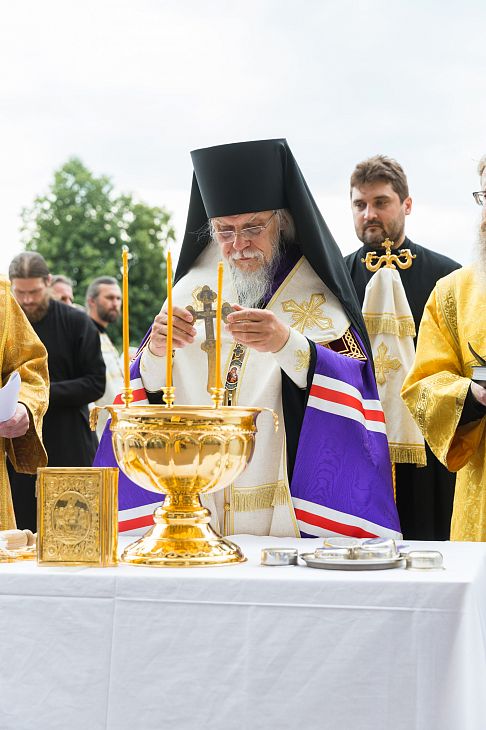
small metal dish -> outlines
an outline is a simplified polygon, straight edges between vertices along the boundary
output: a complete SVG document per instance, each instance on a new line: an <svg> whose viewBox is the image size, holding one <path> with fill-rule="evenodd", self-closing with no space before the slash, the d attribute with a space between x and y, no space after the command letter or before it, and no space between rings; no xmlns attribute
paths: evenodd
<svg viewBox="0 0 486 730"><path fill-rule="evenodd" d="M384 549L365 549L361 547L354 549L353 559L365 560L388 559L392 559L399 555L388 548Z"/></svg>
<svg viewBox="0 0 486 730"><path fill-rule="evenodd" d="M439 570L444 569L443 562L443 555L439 551L429 550L414 550L416 551L411 551L405 555L406 559L406 565L407 569L420 570Z"/></svg>
<svg viewBox="0 0 486 730"><path fill-rule="evenodd" d="M399 554L393 558L360 559L346 558L317 558L314 553L304 553L299 556L305 562L308 567L323 569L355 571L358 570L380 570L403 567L405 564L405 557Z"/></svg>
<svg viewBox="0 0 486 730"><path fill-rule="evenodd" d="M349 547L320 547L315 550L314 554L316 559L349 559L353 556L351 552L353 548Z"/></svg>
<svg viewBox="0 0 486 730"><path fill-rule="evenodd" d="M329 544L325 542L323 547L316 548L315 553L315 558L320 559L338 559L361 560L370 560L393 559L399 556L394 540L380 539L371 539L369 540L355 540L342 546Z"/></svg>
<svg viewBox="0 0 486 730"><path fill-rule="evenodd" d="M390 540L377 539L375 540L367 540L353 550L353 557L356 559L392 559L398 557L398 553L395 541L390 539Z"/></svg>
<svg viewBox="0 0 486 730"><path fill-rule="evenodd" d="M294 548L266 548L261 550L261 565L268 566L280 566L297 565L298 551Z"/></svg>
<svg viewBox="0 0 486 730"><path fill-rule="evenodd" d="M362 544L363 540L359 538L352 537L336 536L332 536L330 537L325 537L323 543L323 548L349 548L358 546Z"/></svg>

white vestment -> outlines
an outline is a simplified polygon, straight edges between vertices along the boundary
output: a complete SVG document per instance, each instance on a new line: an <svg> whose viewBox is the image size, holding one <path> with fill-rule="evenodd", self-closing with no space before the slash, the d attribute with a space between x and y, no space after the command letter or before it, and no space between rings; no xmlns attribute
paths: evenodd
<svg viewBox="0 0 486 730"><path fill-rule="evenodd" d="M204 503L211 509L215 527L224 534L245 533L282 536L299 535L290 493L286 464L285 428L283 419L281 369L300 387L306 387L309 358L309 340L320 343L330 342L343 336L350 324L340 303L313 270L303 256L297 263L270 300L266 308L291 327L291 334L285 346L278 353L260 352L247 347L233 404L270 408L278 414L280 426L276 434L269 414L263 413L258 417L255 449L251 463L234 483L227 488L203 497ZM195 322L197 333L194 344L175 350L173 365L173 381L176 404L211 404L207 388L207 354L200 347L205 338L205 325L200 319ZM207 284L213 291L217 291L217 264L221 257L219 246L212 244L205 249L188 274L175 285L173 291L173 306L203 308L196 296L202 287ZM144 387L153 393L165 385L166 358L155 357L146 347L141 359L141 376ZM235 344L230 334L222 327L222 378L224 383L230 364ZM223 301L231 304L237 302L229 268L225 261Z"/></svg>
<svg viewBox="0 0 486 730"><path fill-rule="evenodd" d="M124 384L122 367L120 361L120 356L114 345L106 332L100 332L100 338L101 350L106 369L106 385L104 394L93 405L98 406L111 405L117 395L121 393ZM96 430L98 438L101 439L106 423L110 416L107 410L102 410L98 415L98 420Z"/></svg>

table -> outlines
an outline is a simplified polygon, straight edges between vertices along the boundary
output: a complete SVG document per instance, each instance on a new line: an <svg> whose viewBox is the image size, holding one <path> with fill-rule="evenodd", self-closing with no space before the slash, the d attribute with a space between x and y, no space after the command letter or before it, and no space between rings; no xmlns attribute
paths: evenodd
<svg viewBox="0 0 486 730"><path fill-rule="evenodd" d="M446 570L423 573L400 569L368 572L321 571L304 567L263 567L258 564L261 547L298 545L301 552L313 549L320 541L236 536L249 561L242 565L200 569L156 569L127 566L105 569L39 567L29 562L0 565L0 730L136 730L257 729L424 730L483 730L486 726L486 543L410 543L410 547L441 549Z"/></svg>

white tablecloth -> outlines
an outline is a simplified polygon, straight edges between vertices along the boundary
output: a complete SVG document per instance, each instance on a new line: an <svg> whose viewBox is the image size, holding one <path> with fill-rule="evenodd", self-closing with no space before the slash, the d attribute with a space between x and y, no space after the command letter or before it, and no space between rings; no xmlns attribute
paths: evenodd
<svg viewBox="0 0 486 730"><path fill-rule="evenodd" d="M112 569L40 568L29 562L0 565L0 730L155 730L238 729L427 730L484 730L486 726L486 544L458 543L427 543L444 553L445 570L425 573L402 570L351 572L315 570L303 566L272 568L258 565L261 546L298 545L301 551L317 545L315 541L238 536L237 541L249 559L246 564L210 569L155 569L120 566Z"/></svg>

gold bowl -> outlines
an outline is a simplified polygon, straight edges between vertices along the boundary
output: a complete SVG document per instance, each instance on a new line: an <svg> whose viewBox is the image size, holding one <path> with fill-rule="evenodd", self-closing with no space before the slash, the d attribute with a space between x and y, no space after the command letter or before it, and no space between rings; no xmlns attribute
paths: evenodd
<svg viewBox="0 0 486 730"><path fill-rule="evenodd" d="M120 558L122 562L138 565L183 567L194 566L212 566L245 561L239 547L219 535L210 525L210 511L201 504L200 495L218 490L229 485L238 477L252 457L255 440L257 415L264 409L237 407L140 405L109 407L112 417L112 437L115 456L121 469L131 480L144 489L165 495L164 503L155 509L153 527L142 537L127 547Z"/></svg>

